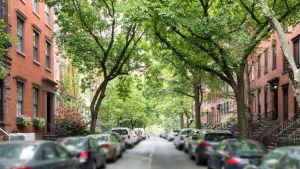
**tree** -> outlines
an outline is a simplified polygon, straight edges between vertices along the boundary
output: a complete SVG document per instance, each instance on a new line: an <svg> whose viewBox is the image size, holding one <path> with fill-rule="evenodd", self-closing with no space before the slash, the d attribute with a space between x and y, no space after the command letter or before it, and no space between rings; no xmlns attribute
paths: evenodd
<svg viewBox="0 0 300 169"><path fill-rule="evenodd" d="M94 133L98 117L102 102L105 97L107 87L110 81L121 75L125 75L135 68L135 59L140 58L135 56L139 55L138 47L145 30L143 29L141 20L131 19L130 14L126 9L129 4L128 1L112 0L65 0L55 1L49 0L49 3L56 6L57 22L59 29L57 34L57 38L59 45L66 54L72 61L75 66L78 67L79 71L86 75L83 81L84 86L95 87L95 92L90 105L91 121L90 129L91 133ZM96 79L101 79L99 85Z"/></svg>
<svg viewBox="0 0 300 169"><path fill-rule="evenodd" d="M0 19L0 31L1 29L0 34L0 78L2 78L6 75L8 70L7 69L5 66L5 63L3 61L4 57L3 57L6 53L7 52L7 48L10 47L11 43L10 45L11 38L7 33L3 31L5 28L6 27L3 21L3 20Z"/></svg>
<svg viewBox="0 0 300 169"><path fill-rule="evenodd" d="M140 4L147 7L146 13L139 15L144 17L152 24L153 32L157 38L165 47L171 51L180 59L187 64L193 67L207 72L216 76L220 79L229 84L233 89L237 104L237 108L239 127L239 132L241 137L249 137L251 130L252 113L247 110L244 76L248 58L256 48L259 43L270 35L272 28L269 21L258 15L261 9L251 3L240 0L236 1L229 0L221 1L199 0L201 1L184 2L176 0L162 1L154 3L145 0ZM274 1L274 9L278 9L278 18L282 21L289 19L294 10L299 8L295 2L289 2L290 8L282 8L282 2Z"/></svg>
<svg viewBox="0 0 300 169"><path fill-rule="evenodd" d="M261 5L263 12L264 15L273 26L280 40L284 55L289 64L289 76L291 83L293 87L294 93L295 96L299 106L300 106L300 71L297 67L291 50L286 36L282 26L278 19L276 18L275 14L264 1L265 0L258 0L258 3ZM299 19L299 15L295 15L295 19ZM300 2L296 0L297 5L300 6ZM287 2L285 7L289 8Z"/></svg>

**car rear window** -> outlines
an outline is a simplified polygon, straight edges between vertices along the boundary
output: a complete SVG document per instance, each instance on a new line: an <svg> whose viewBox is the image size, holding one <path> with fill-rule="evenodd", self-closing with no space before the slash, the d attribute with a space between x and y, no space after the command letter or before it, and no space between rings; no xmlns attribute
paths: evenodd
<svg viewBox="0 0 300 169"><path fill-rule="evenodd" d="M191 132L191 130L185 130L187 131L182 131L182 135L189 135Z"/></svg>
<svg viewBox="0 0 300 169"><path fill-rule="evenodd" d="M111 131L116 132L120 134L121 135L127 135L128 133L129 132L125 129L115 129Z"/></svg>
<svg viewBox="0 0 300 169"><path fill-rule="evenodd" d="M233 137L231 134L227 134L223 133L225 134L219 133L210 133L206 134L204 139L207 141L215 142L219 142L223 140L229 139Z"/></svg>
<svg viewBox="0 0 300 169"><path fill-rule="evenodd" d="M265 152L265 150L262 145L258 143L253 141L243 140L233 140L235 141L230 141L229 144L232 150L237 153L239 154L250 153L261 153Z"/></svg>
<svg viewBox="0 0 300 169"><path fill-rule="evenodd" d="M173 132L178 134L180 131L181 130L173 130Z"/></svg>
<svg viewBox="0 0 300 169"><path fill-rule="evenodd" d="M61 143L68 147L69 146L74 146L74 147L82 149L83 148L87 146L87 138L73 138L71 139L67 139Z"/></svg>
<svg viewBox="0 0 300 169"><path fill-rule="evenodd" d="M0 159L20 160L27 160L32 159L34 155L36 150L37 150L37 145L27 145L9 144L3 144L5 145L0 145Z"/></svg>
<svg viewBox="0 0 300 169"><path fill-rule="evenodd" d="M100 136L95 139L98 141L108 141L108 136Z"/></svg>

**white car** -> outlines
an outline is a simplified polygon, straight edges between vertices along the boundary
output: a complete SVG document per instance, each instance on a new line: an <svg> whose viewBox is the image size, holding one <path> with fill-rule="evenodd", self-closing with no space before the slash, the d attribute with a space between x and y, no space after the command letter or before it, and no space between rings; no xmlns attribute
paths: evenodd
<svg viewBox="0 0 300 169"><path fill-rule="evenodd" d="M180 131L181 130L175 129L174 129L170 131L167 136L167 140L169 141L173 141L175 138L176 137L177 137Z"/></svg>
<svg viewBox="0 0 300 169"><path fill-rule="evenodd" d="M121 135L121 136L125 142L127 147L130 148L134 146L136 144L137 136L132 133L131 129L124 127L115 127L117 128L112 128L111 130L112 132L116 132Z"/></svg>

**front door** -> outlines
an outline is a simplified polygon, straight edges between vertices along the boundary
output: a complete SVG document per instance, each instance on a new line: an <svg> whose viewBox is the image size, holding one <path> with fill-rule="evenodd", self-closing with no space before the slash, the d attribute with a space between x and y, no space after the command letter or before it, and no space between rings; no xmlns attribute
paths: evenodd
<svg viewBox="0 0 300 169"><path fill-rule="evenodd" d="M4 116L3 103L3 99L4 101L3 96L3 82L4 81L0 80L0 121L4 121Z"/></svg>
<svg viewBox="0 0 300 169"><path fill-rule="evenodd" d="M50 133L51 131L52 114L52 112L53 103L52 103L53 101L52 100L53 98L52 93L47 92L46 97L46 108L47 114L46 112L47 119L46 124L47 122L47 132Z"/></svg>
<svg viewBox="0 0 300 169"><path fill-rule="evenodd" d="M288 85L284 85L286 86L283 86L283 106L284 120L287 120L288 118Z"/></svg>
<svg viewBox="0 0 300 169"><path fill-rule="evenodd" d="M272 114L272 118L273 120L277 120L278 116L278 90L277 89L273 91L273 95L274 93L273 98L274 100L273 105L274 109Z"/></svg>

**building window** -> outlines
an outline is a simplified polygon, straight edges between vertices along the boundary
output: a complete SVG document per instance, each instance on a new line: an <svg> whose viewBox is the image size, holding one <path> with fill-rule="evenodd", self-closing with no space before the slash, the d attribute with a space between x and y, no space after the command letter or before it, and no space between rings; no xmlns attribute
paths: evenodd
<svg viewBox="0 0 300 169"><path fill-rule="evenodd" d="M257 93L258 107L258 114L262 113L261 112L261 89L258 89Z"/></svg>
<svg viewBox="0 0 300 169"><path fill-rule="evenodd" d="M46 68L51 69L51 44L48 42L46 42Z"/></svg>
<svg viewBox="0 0 300 169"><path fill-rule="evenodd" d="M272 69L275 69L277 66L277 55L276 46L276 42L273 42L272 47L273 60L272 65Z"/></svg>
<svg viewBox="0 0 300 169"><path fill-rule="evenodd" d="M34 87L33 90L33 115L34 117L38 117L38 101L39 93L39 89Z"/></svg>
<svg viewBox="0 0 300 169"><path fill-rule="evenodd" d="M39 11L38 4L38 0L33 0L33 12L37 14L38 14L38 9Z"/></svg>
<svg viewBox="0 0 300 169"><path fill-rule="evenodd" d="M39 61L38 50L39 52L38 48L39 44L38 46L39 38L39 33L33 30L33 57L34 61L39 62Z"/></svg>
<svg viewBox="0 0 300 169"><path fill-rule="evenodd" d="M4 101L3 96L4 96L3 91L3 83L1 79L0 82L0 121L4 121L4 116L3 101Z"/></svg>
<svg viewBox="0 0 300 169"><path fill-rule="evenodd" d="M58 82L60 79L60 61L57 57L56 59L55 72L55 77Z"/></svg>
<svg viewBox="0 0 300 169"><path fill-rule="evenodd" d="M296 65L299 66L300 65L299 60L299 38L293 41L294 56L294 60Z"/></svg>
<svg viewBox="0 0 300 169"><path fill-rule="evenodd" d="M23 102L24 96L23 98L24 92L24 84L20 82L17 82L17 116L19 116L23 114Z"/></svg>
<svg viewBox="0 0 300 169"><path fill-rule="evenodd" d="M259 76L256 78L260 78L261 76L261 55L259 55L258 58L258 72L257 76Z"/></svg>
<svg viewBox="0 0 300 169"><path fill-rule="evenodd" d="M50 16L50 9L48 5L46 5L45 8L46 20L45 21L47 26L50 26L50 21L51 23Z"/></svg>
<svg viewBox="0 0 300 169"><path fill-rule="evenodd" d="M229 112L229 102L226 102L226 110L228 114Z"/></svg>
<svg viewBox="0 0 300 169"><path fill-rule="evenodd" d="M23 53L24 53L24 37L23 39L24 35L24 20L23 20L19 18L17 18L17 51Z"/></svg>
<svg viewBox="0 0 300 169"><path fill-rule="evenodd" d="M264 73L268 73L268 49L265 49L264 54L264 58L265 62L264 67L265 65Z"/></svg>
<svg viewBox="0 0 300 169"><path fill-rule="evenodd" d="M264 91L264 109L265 117L268 118L268 87L266 84Z"/></svg>

